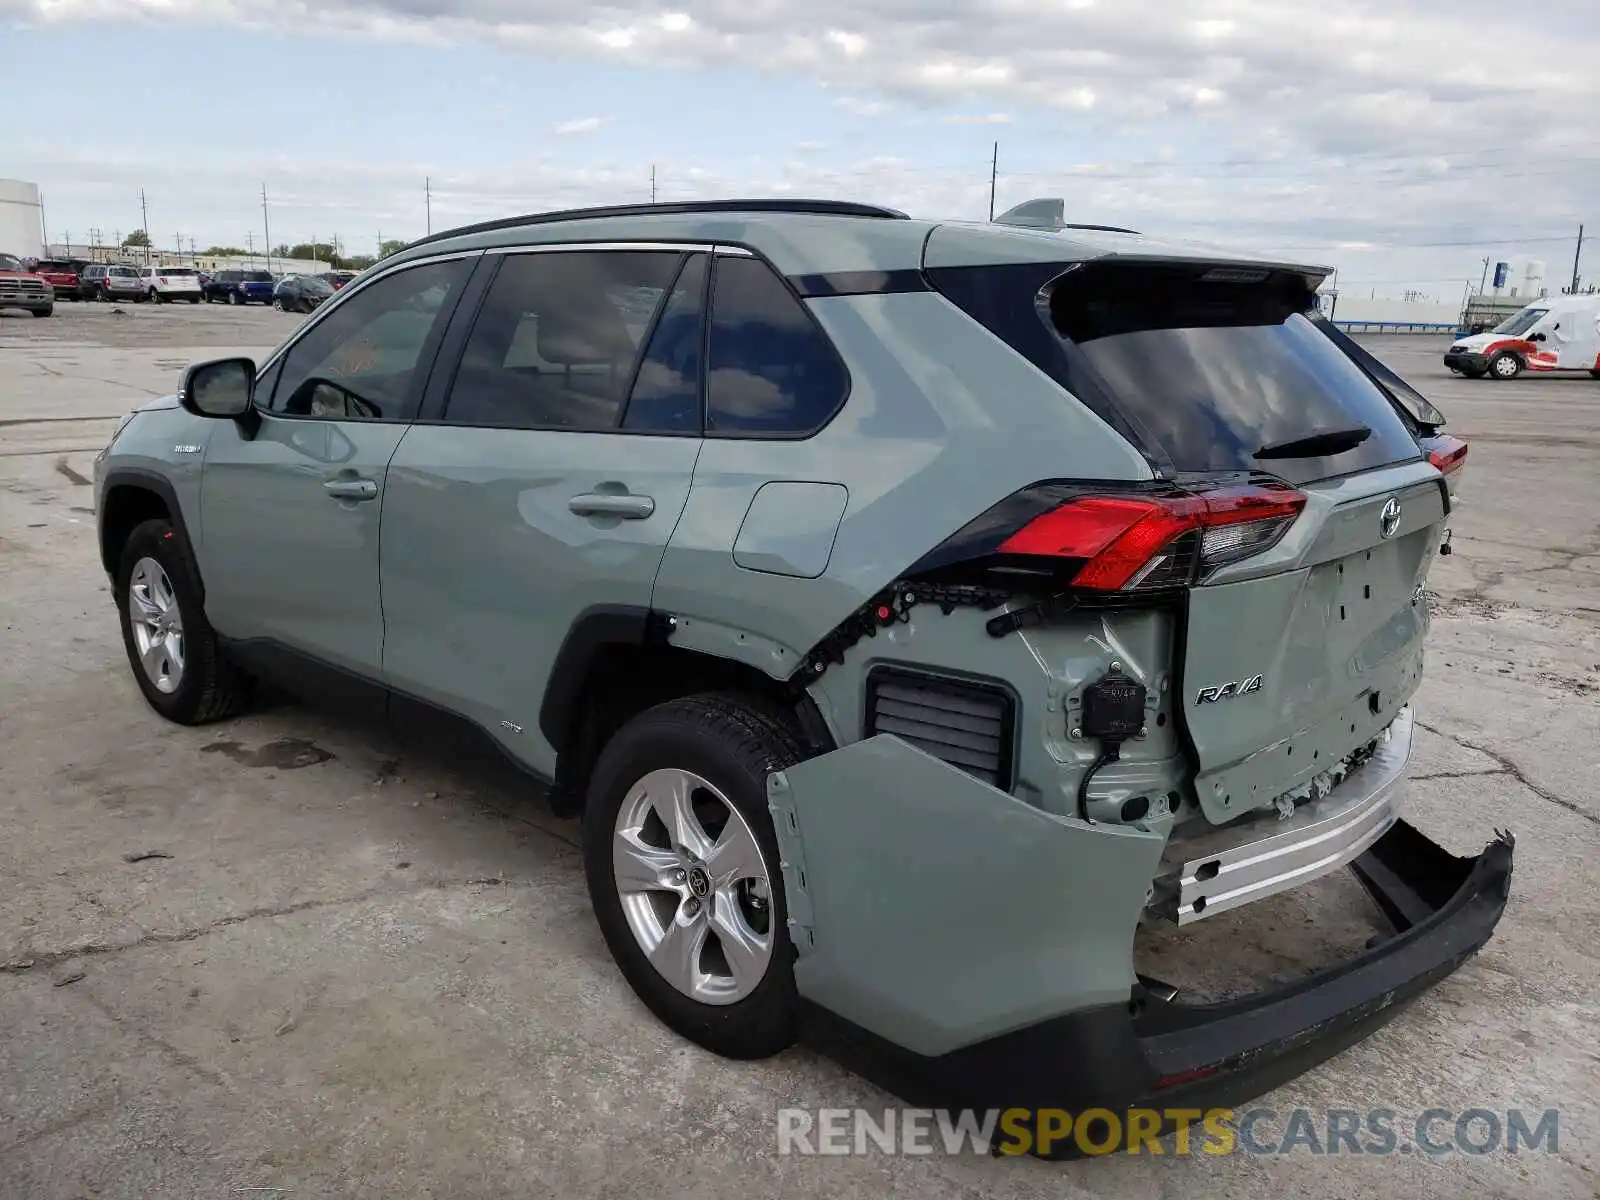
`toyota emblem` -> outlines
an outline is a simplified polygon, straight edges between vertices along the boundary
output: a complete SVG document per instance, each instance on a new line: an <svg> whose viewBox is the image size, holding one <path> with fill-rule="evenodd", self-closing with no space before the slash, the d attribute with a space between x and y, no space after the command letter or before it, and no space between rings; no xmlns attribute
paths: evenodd
<svg viewBox="0 0 1600 1200"><path fill-rule="evenodd" d="M1391 538L1398 530L1400 524L1402 508L1397 498L1390 497L1383 507L1380 513L1380 532L1383 539Z"/></svg>

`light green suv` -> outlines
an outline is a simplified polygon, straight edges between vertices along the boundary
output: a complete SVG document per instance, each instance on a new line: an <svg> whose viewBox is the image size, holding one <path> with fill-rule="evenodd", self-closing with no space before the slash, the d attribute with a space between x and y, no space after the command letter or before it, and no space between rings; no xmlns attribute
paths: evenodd
<svg viewBox="0 0 1600 1200"><path fill-rule="evenodd" d="M886 209L834 202L731 201L576 211L490 222L418 241L342 290L263 364L233 358L190 368L181 392L126 419L96 465L99 535L136 680L159 714L191 724L237 713L257 678L291 679L312 696L471 728L547 783L558 811L580 815L594 911L624 976L661 1020L721 1055L767 1056L806 1034L905 1097L976 1108L1189 1107L1238 1102L1349 1044L1462 962L1491 936L1510 889L1511 837L1498 833L1478 858L1454 858L1398 817L1428 616L1425 589L1465 452L1428 404L1315 312L1319 268L1227 258L1115 231L919 221ZM1131 945L1141 922L1194 923L1350 865L1394 929L1322 975L1221 1005L1185 1003L1180 985L1136 974Z"/></svg>

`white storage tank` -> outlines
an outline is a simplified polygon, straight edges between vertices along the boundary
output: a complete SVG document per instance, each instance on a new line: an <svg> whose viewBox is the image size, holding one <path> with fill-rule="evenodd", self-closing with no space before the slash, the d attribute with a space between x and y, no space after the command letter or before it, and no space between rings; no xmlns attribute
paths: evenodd
<svg viewBox="0 0 1600 1200"><path fill-rule="evenodd" d="M1545 275L1546 267L1543 261L1531 260L1526 264L1524 280L1523 295L1530 299L1539 298L1545 294Z"/></svg>
<svg viewBox="0 0 1600 1200"><path fill-rule="evenodd" d="M0 179L0 252L11 254L24 259L44 256L42 207L38 185L21 181Z"/></svg>

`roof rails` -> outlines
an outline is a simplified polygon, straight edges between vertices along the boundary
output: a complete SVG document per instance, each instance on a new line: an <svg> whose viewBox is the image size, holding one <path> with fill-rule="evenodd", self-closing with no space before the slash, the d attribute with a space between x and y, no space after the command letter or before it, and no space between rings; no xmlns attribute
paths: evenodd
<svg viewBox="0 0 1600 1200"><path fill-rule="evenodd" d="M904 220L909 219L907 214L895 209L846 201L758 198L623 205L563 210L496 219L446 230L409 243L407 249L452 238L524 226L590 219L637 216L731 213L785 213Z"/></svg>
<svg viewBox="0 0 1600 1200"><path fill-rule="evenodd" d="M1080 224L1070 223L1065 220L1065 201L1059 198L1042 198L1028 201L1013 207L994 219L994 223L1055 232L1071 230L1118 233L1139 235L1139 231L1122 227L1097 224Z"/></svg>

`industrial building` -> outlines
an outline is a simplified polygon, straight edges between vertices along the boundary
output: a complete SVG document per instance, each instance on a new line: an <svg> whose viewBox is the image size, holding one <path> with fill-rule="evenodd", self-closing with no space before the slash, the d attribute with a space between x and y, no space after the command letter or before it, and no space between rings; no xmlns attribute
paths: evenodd
<svg viewBox="0 0 1600 1200"><path fill-rule="evenodd" d="M43 255L44 233L42 198L37 185L19 180L0 179L0 253L8 253L24 259L35 258Z"/></svg>

